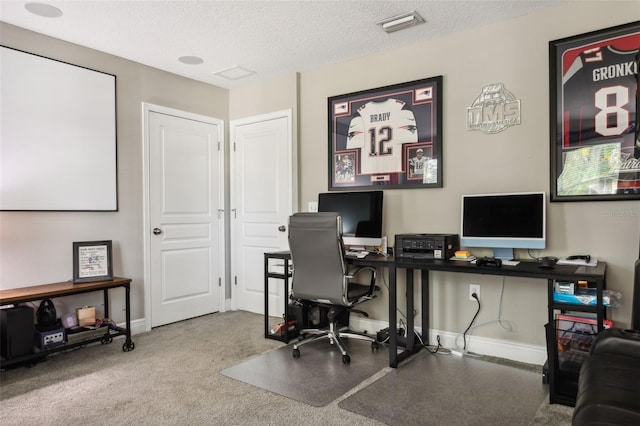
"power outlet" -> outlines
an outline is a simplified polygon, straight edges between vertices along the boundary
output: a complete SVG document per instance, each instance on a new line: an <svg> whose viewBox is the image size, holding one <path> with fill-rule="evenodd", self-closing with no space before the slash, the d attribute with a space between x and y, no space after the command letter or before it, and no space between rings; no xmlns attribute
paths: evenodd
<svg viewBox="0 0 640 426"><path fill-rule="evenodd" d="M480 285L476 284L470 284L469 287L469 300L473 301L477 301L476 300L472 295L475 293L477 296L479 301L480 295Z"/></svg>
<svg viewBox="0 0 640 426"><path fill-rule="evenodd" d="M309 202L308 205L308 212L318 212L318 203L316 202Z"/></svg>

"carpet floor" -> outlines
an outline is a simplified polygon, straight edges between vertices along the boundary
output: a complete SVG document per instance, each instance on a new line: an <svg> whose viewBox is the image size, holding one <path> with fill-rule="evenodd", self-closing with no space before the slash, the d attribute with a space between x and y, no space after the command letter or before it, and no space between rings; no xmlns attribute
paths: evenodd
<svg viewBox="0 0 640 426"><path fill-rule="evenodd" d="M381 405L373 407L362 415L353 411L362 391L382 380L398 379L394 377L412 372L412 359L406 361L396 370L388 367L386 347L373 354L367 342L355 342L351 364L345 367L336 351L319 348L317 354L326 364L325 376L329 376L332 369L340 374L357 370L366 362L373 366L363 374L364 380L323 406L317 401L313 405L219 374L223 371L264 356L273 360L281 356L281 360L268 368L273 374L261 380L275 380L299 361L313 361L315 349L312 344L302 346L300 359L292 359L290 346L263 337L263 316L241 311L232 311L209 315L156 328L149 332L133 336L135 351L122 352L122 338L116 338L112 344L102 345L98 344L52 356L47 361L30 368L21 367L4 371L0 374L0 423L4 426L44 424L56 426L89 425L276 425L287 424L369 426L389 424L420 425L428 418L446 418L445 424L452 425L454 417L427 411L423 418L414 414L384 422L384 415L395 407L395 401L401 391L379 388ZM541 403L534 417L521 424L570 426L571 407L550 404L536 392L530 402ZM414 390L417 405L429 394L434 393L434 377L424 381L425 372L418 372L422 388ZM315 372L313 377L302 372L301 381L294 386L323 387ZM467 388L468 383L458 380L438 386L457 394ZM494 406L509 403L500 396L490 401L485 409L490 412ZM518 399L524 410L529 411L529 402ZM501 379L494 377L488 384L500 383ZM481 407L479 403L468 402L469 406ZM356 343L364 343L361 354Z"/></svg>

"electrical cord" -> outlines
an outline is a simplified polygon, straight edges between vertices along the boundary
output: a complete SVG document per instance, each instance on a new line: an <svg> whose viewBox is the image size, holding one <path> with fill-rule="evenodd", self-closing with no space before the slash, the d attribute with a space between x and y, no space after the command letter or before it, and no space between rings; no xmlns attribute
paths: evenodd
<svg viewBox="0 0 640 426"><path fill-rule="evenodd" d="M506 320L502 319L502 309L503 299L505 287L505 277L503 277L502 282L499 300L498 313L497 319L488 321L481 323L477 324L469 329L471 331L477 328L496 322L506 331L510 332L514 331L512 325Z"/></svg>
<svg viewBox="0 0 640 426"><path fill-rule="evenodd" d="M478 297L475 292L474 294L473 292L472 297L477 301L478 305L477 310L467 328L463 333L463 341L464 343L463 350L466 351L466 334L471 328L480 311L481 307L481 305Z"/></svg>
<svg viewBox="0 0 640 426"><path fill-rule="evenodd" d="M437 345L435 345L435 349L430 349L434 347L434 345L426 345L422 339L422 338L419 333L415 333L422 347L430 353L434 355L439 353L449 355L453 352L450 349L442 347L440 337L440 335L437 335L436 339L437 341Z"/></svg>

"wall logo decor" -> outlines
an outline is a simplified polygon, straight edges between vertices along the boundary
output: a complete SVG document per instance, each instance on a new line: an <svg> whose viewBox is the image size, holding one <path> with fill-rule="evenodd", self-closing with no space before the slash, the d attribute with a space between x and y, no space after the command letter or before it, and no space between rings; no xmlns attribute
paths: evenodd
<svg viewBox="0 0 640 426"><path fill-rule="evenodd" d="M480 131L491 134L500 132L511 126L519 125L521 121L520 102L512 93L505 89L503 83L493 83L483 87L480 94L467 109L467 131Z"/></svg>

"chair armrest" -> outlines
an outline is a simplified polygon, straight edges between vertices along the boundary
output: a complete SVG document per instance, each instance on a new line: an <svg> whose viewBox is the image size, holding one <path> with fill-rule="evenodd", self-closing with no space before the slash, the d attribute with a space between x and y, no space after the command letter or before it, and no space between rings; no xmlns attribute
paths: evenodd
<svg viewBox="0 0 640 426"><path fill-rule="evenodd" d="M361 273L367 271L371 272L371 277L369 285L369 290L368 294L373 295L376 291L376 280L377 272L376 268L369 266L360 266L352 268L346 276L348 279L352 279L356 277Z"/></svg>

